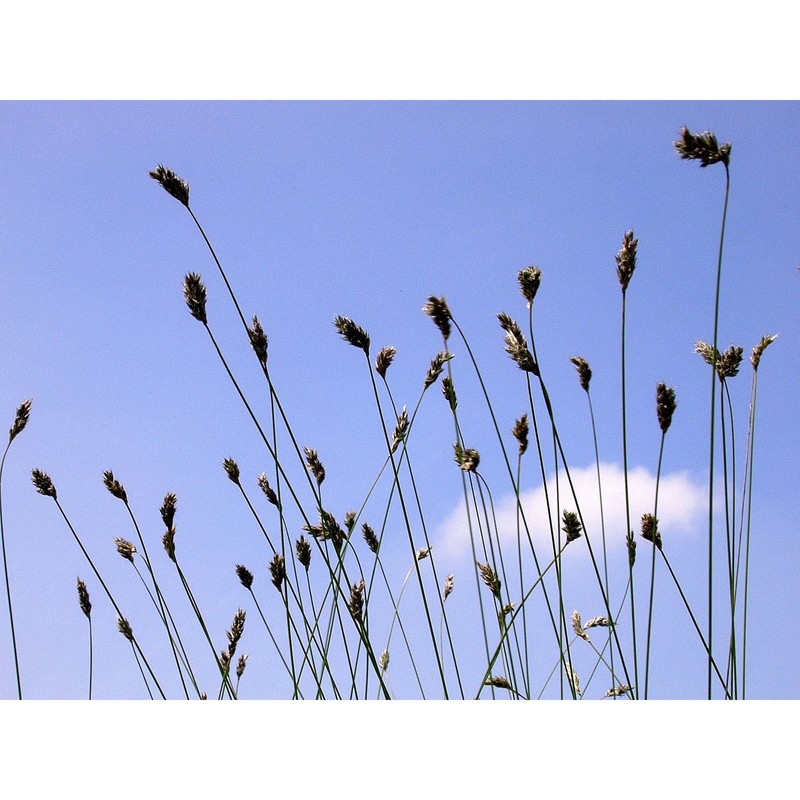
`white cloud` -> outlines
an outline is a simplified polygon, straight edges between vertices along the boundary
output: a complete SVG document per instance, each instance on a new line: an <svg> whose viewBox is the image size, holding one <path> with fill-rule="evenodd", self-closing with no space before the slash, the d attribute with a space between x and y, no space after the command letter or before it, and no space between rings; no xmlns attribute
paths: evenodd
<svg viewBox="0 0 800 800"><path fill-rule="evenodd" d="M657 514L660 530L665 540L675 535L688 535L701 528L707 509L708 483L694 480L686 471L662 474L660 481ZM601 463L600 472L607 546L611 549L624 547L626 525L624 472L617 463ZM570 473L584 523L593 544L601 541L602 530L596 466L592 465L584 468L571 469ZM470 550L468 521L463 502L449 514L436 533L437 550L451 557L466 556ZM644 467L639 466L628 470L628 485L630 496L631 527L638 535L641 516L654 510L656 477ZM540 485L521 494L522 505L534 545L550 547L550 527L548 523L546 498L544 488ZM517 520L517 504L513 494L496 501L495 512L499 534L502 542L516 542ZM565 473L561 470L558 481L559 493L558 525L563 510L578 511ZM551 506L555 513L556 481L553 477L548 480L547 488ZM574 548L585 553L587 548Z"/></svg>

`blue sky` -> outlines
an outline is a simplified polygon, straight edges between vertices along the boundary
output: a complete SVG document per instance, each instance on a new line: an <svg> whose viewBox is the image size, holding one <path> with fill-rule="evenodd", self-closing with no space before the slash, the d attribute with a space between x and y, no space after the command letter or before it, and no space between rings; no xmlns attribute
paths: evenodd
<svg viewBox="0 0 800 800"><path fill-rule="evenodd" d="M3 102L0 106L0 219L3 337L0 406L10 425L19 402L33 397L32 421L10 450L3 481L3 508L24 694L36 698L81 698L86 692L85 622L75 599L75 575L85 578L96 603L95 693L108 698L144 696L141 681L107 603L51 501L34 493L29 477L32 466L51 474L65 509L130 613L135 630L157 630L134 574L114 551L113 537L135 538L123 508L102 486L102 472L110 468L124 485L162 575L172 575L160 549L159 506L166 491L178 494L178 551L221 647L234 610L250 601L233 573L234 563L250 564L270 600L264 543L220 463L234 456L249 490L269 462L202 329L187 313L180 290L185 272L200 271L207 282L209 322L247 390L263 401L263 386L209 254L185 210L146 175L161 162L190 182L192 207L210 237L248 315L257 312L270 338L270 367L301 444L317 449L327 469L325 494L338 517L361 501L381 461L382 442L360 353L341 342L331 322L337 313L351 317L372 336L373 352L390 343L399 351L390 373L398 402L413 406L428 363L442 342L421 308L429 294L444 295L471 343L506 429L526 407L521 375L504 353L495 314L504 311L523 322L527 311L515 285L517 270L534 263L544 273L536 305L537 347L572 468L594 466L585 399L568 358L578 354L590 361L602 456L610 475L621 460L619 416L619 290L613 261L625 229L639 237L639 263L628 294L629 452L632 467L654 474L660 443L653 396L659 380L677 388L678 409L667 439L664 472L675 483L671 558L690 586L704 586L704 514L692 505L707 483L708 368L692 350L696 339L711 340L715 270L725 171L680 161L671 145L683 124L733 143L719 342L752 348L765 333L781 334L761 362L756 440L748 694L755 699L797 698L798 640L786 617L797 604L797 524L785 505L797 492L797 307L798 105L793 102L592 102ZM435 548L447 555L439 569L464 577L464 647L467 651L469 551L452 542L461 484L452 459L452 423L437 390L414 429L415 463ZM705 694L704 661L684 611L660 576L664 596L655 653L662 667L653 685L658 697L697 697ZM499 506L508 495L497 449L464 348L454 344L459 407ZM251 654L242 693L254 697L286 696L286 687L272 685L268 645L252 608L243 650ZM15 696L6 613L0 615L0 697ZM732 385L742 446L750 387L749 363ZM573 556L573 599L586 617L601 613L581 591L587 562ZM398 548L392 579L399 587L409 566L407 548ZM692 597L701 616L706 602L700 587ZM532 493L538 486L531 463L527 479ZM398 677L397 694L414 691ZM167 583L178 607L179 586Z"/></svg>

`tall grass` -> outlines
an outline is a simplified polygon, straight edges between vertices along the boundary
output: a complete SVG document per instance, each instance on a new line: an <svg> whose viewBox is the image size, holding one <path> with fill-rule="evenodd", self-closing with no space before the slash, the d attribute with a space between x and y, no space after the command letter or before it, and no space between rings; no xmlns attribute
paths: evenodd
<svg viewBox="0 0 800 800"><path fill-rule="evenodd" d="M675 391L664 381L656 386L656 421L661 432L652 509L642 516L638 537L634 531L629 480L627 322L630 284L637 265L637 238L625 231L620 251L607 257L622 289L619 384L625 531L607 529L597 422L589 389L592 371L583 357L571 358L587 398L596 477L592 497L580 496L561 431L564 422L547 382L537 348L533 311L545 273L532 265L518 271L516 279L527 313L527 332L507 312L498 313L504 351L518 369L506 386L491 385L468 337L468 327L442 297L429 296L422 309L441 335L441 347L419 377L418 394L401 404L392 380L393 346L373 354L371 335L351 318L338 314L332 322L337 335L358 354L351 391L363 410L363 435L381 442L382 458L351 509L340 520L332 511L342 500L330 497L322 455L298 431L281 399L281 379L271 370L268 337L257 315L248 324L234 286L189 201L189 184L161 164L149 175L185 208L205 244L264 381L265 395L250 397L207 312L208 288L199 271L184 276L183 295L190 314L203 330L209 350L250 422L269 468L247 479L232 456L221 462L263 547L267 590L257 572L240 563L220 574L219 581L239 582L247 594L224 637L210 626L202 609L211 587L194 585L181 561L175 520L178 498L168 491L159 512L164 527L160 542L152 540L131 509L125 489L110 469L102 475L106 490L123 504L137 543L116 537L117 552L133 566L155 613L161 638L147 636L147 646L167 648L184 699L259 697L268 687L249 686L244 673L251 657L273 663L272 679L290 698L391 699L399 695L426 698L649 698L652 675L670 670L670 659L656 660L658 582L666 576L686 609L686 622L706 663L705 695L732 698L746 697L747 621L754 477L757 371L763 352L776 337L767 335L755 346L743 474L737 471L736 408L726 383L740 371L742 347L717 350L723 251L730 181L730 144L720 146L712 133L693 134L684 128L675 146L681 158L725 165L726 182L713 308L713 343L695 346L711 367L709 446L707 586L686 591L668 557L669 535L659 524L659 493L667 433L678 406ZM419 415L444 413L452 426L452 455L463 500L464 532L471 553L471 575L453 573L430 533L431 518L416 470L432 446L417 435ZM31 474L36 491L52 500L116 614L116 625L129 644L147 695L168 697L132 626L62 506L50 476L37 469ZM712 624L720 579L714 557L716 464L721 453L727 553L724 575L729 622L724 649ZM597 615L584 618L573 602L567 553L586 548ZM461 411L458 392L473 381L496 441L474 441L482 422ZM0 495L0 535L18 698L23 697ZM94 672L92 607L86 583L78 579L79 608L89 621L88 695L91 700ZM498 454L506 475L499 483L482 471L479 444ZM515 500L515 533L510 539L498 515L498 498L509 493ZM545 531L538 531L525 492L538 484L543 488ZM0 492L8 447L27 424L31 404L20 405L0 465ZM501 392L518 397L520 413L515 420L502 419L496 402ZM706 593L708 621L704 631L687 596ZM184 597L168 601L166 570L171 568ZM600 506L599 527L584 512L596 496ZM190 654L189 635L203 642L204 655ZM396 564L398 540L408 549ZM649 557L636 557L641 543ZM623 555L610 546L615 536ZM264 630L250 631L254 619Z"/></svg>

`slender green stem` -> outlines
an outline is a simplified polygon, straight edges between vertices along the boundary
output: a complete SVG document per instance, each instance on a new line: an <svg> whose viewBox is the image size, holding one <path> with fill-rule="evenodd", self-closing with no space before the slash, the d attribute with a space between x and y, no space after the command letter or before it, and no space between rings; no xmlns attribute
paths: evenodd
<svg viewBox="0 0 800 800"><path fill-rule="evenodd" d="M715 426L716 395L716 385L717 373L716 369L721 281L724 239L730 186L730 174L728 164L725 163L726 184L718 254L715 296L714 321L712 348L710 417L708 526L709 530L708 557L708 639L709 661L707 671L707 696L710 700L712 696L713 611L713 509L714 487Z"/></svg>
<svg viewBox="0 0 800 800"><path fill-rule="evenodd" d="M91 617L88 617L89 637L89 677L88 696L88 700L92 700L93 674L93 633Z"/></svg>
<svg viewBox="0 0 800 800"><path fill-rule="evenodd" d="M630 501L628 473L627 424L626 393L626 292L623 288L622 299L621 336L621 402L622 424L623 463L626 519L626 537L631 530ZM634 696L638 699L639 695L637 638L637 631L635 611L635 598L633 574L633 566L629 561L630 602L631 618L631 628L633 655L634 685Z"/></svg>
<svg viewBox="0 0 800 800"><path fill-rule="evenodd" d="M683 601L692 622L704 648L707 652L712 669L716 674L728 700L732 698L727 687L726 682L719 670L712 656L709 645L705 639L692 611L691 607L687 599L666 555L662 549L660 552L676 587Z"/></svg>
<svg viewBox="0 0 800 800"><path fill-rule="evenodd" d="M652 549L650 580L650 587L646 644L645 666L644 699L648 698L649 674L651 639L654 602L655 567L655 553L656 549L655 545ZM656 480L653 516L653 534L655 539L658 529L658 498L665 440L665 432L662 431L659 453Z"/></svg>
<svg viewBox="0 0 800 800"><path fill-rule="evenodd" d="M6 457L11 444L11 439L4 451L2 459L0 462L0 545L2 545L2 552L4 575L5 582L13 652L14 660L18 699L22 699L21 681L13 613L6 550L2 508L2 478Z"/></svg>

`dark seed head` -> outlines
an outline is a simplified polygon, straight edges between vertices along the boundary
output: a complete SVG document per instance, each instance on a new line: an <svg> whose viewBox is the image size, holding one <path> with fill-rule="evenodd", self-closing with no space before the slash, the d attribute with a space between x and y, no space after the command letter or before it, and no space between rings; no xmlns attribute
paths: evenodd
<svg viewBox="0 0 800 800"><path fill-rule="evenodd" d="M375 367L376 370L381 377L385 379L386 373L393 361L397 351L393 346L386 346L381 349L376 358Z"/></svg>
<svg viewBox="0 0 800 800"><path fill-rule="evenodd" d="M269 568L272 578L272 583L278 590L280 593L284 581L286 577L285 562L284 558L280 555L276 554L270 563Z"/></svg>
<svg viewBox="0 0 800 800"><path fill-rule="evenodd" d="M134 564L134 555L137 551L134 544L122 538L115 537L114 540L117 551L123 558Z"/></svg>
<svg viewBox="0 0 800 800"><path fill-rule="evenodd" d="M91 617L91 609L92 607L89 595L85 582L78 578L77 581L77 588L80 608L88 619Z"/></svg>
<svg viewBox="0 0 800 800"><path fill-rule="evenodd" d="M562 529L566 535L566 540L568 544L581 536L582 526L576 513L566 510L563 511L562 518L563 525Z"/></svg>
<svg viewBox="0 0 800 800"><path fill-rule="evenodd" d="M25 428L28 423L32 400L28 399L19 406L16 411L15 419L9 431L9 445L17 435Z"/></svg>
<svg viewBox="0 0 800 800"><path fill-rule="evenodd" d="M161 516L164 523L167 528L171 528L173 524L174 518L176 511L176 505L177 499L175 493L169 493L165 495L160 511Z"/></svg>
<svg viewBox="0 0 800 800"><path fill-rule="evenodd" d="M662 550L662 538L658 526L658 520L651 514L647 513L642 516L641 521L641 532L643 538L653 543L660 550Z"/></svg>
<svg viewBox="0 0 800 800"><path fill-rule="evenodd" d="M525 412L515 423L512 432L519 445L519 456L523 455L526 451L528 446L528 441L529 425L527 415Z"/></svg>
<svg viewBox="0 0 800 800"><path fill-rule="evenodd" d="M130 642L133 642L133 634L132 629L130 625L127 620L119 616L117 620L118 628L119 632L123 634Z"/></svg>
<svg viewBox="0 0 800 800"><path fill-rule="evenodd" d="M248 334L251 345L262 367L266 369L268 353L268 339L257 316L254 315L252 319L252 326L248 328Z"/></svg>
<svg viewBox="0 0 800 800"><path fill-rule="evenodd" d="M334 320L334 324L339 334L345 341L353 346L363 350L367 356L369 356L370 338L366 331L360 327L349 318L337 315Z"/></svg>
<svg viewBox="0 0 800 800"><path fill-rule="evenodd" d="M185 301L193 317L205 325L207 321L206 311L207 293L201 277L198 273L190 273L185 276L183 289Z"/></svg>
<svg viewBox="0 0 800 800"><path fill-rule="evenodd" d="M124 488L120 482L114 478L113 472L110 470L106 470L103 474L104 485L111 494L118 499L127 504L127 496Z"/></svg>
<svg viewBox="0 0 800 800"><path fill-rule="evenodd" d="M520 271L517 276L520 289L529 306L532 304L540 286L541 276L541 271L538 267L532 266L528 266Z"/></svg>
<svg viewBox="0 0 800 800"><path fill-rule="evenodd" d="M36 489L40 494L51 497L55 500L57 496L56 490L49 476L43 472L37 469L32 469L32 481Z"/></svg>
<svg viewBox="0 0 800 800"><path fill-rule="evenodd" d="M668 387L663 383L659 383L657 387L657 416L662 433L666 433L670 426L672 417L676 408L675 392L674 388Z"/></svg>
<svg viewBox="0 0 800 800"><path fill-rule="evenodd" d="M157 181L169 194L178 200L188 208L189 204L189 187L188 183L181 179L170 169L166 168L162 165L158 165L155 170L149 172L150 177Z"/></svg>
<svg viewBox="0 0 800 800"><path fill-rule="evenodd" d="M243 565L236 565L235 569L237 576L244 588L250 590L252 586L254 578L253 574Z"/></svg>
<svg viewBox="0 0 800 800"><path fill-rule="evenodd" d="M240 471L238 465L235 460L229 457L223 461L223 467L230 480L237 485L240 485Z"/></svg>
<svg viewBox="0 0 800 800"><path fill-rule="evenodd" d="M615 257L617 268L617 274L624 295L627 289L636 267L636 255L638 243L638 239L634 238L633 230L629 230L624 234L622 246Z"/></svg>
<svg viewBox="0 0 800 800"><path fill-rule="evenodd" d="M374 531L370 525L365 522L362 525L362 535L369 548L373 553L377 554L379 547L379 541Z"/></svg>
<svg viewBox="0 0 800 800"><path fill-rule="evenodd" d="M692 134L685 125L680 132L680 139L673 143L681 158L688 160L699 160L701 168L719 162L728 167L731 149L731 143L726 143L720 146L715 135L709 131L699 134Z"/></svg>
<svg viewBox="0 0 800 800"><path fill-rule="evenodd" d="M588 394L592 372L587 361L581 357L577 356L570 358L571 363L575 366L578 373L580 385Z"/></svg>
<svg viewBox="0 0 800 800"><path fill-rule="evenodd" d="M448 306L444 297L438 298L434 296L430 296L422 309L433 321L442 335L444 340L447 341L451 332L451 328L450 321L452 317Z"/></svg>
<svg viewBox="0 0 800 800"><path fill-rule="evenodd" d="M302 535L296 542L296 551L297 559L305 569L307 573L310 566L312 552L310 543Z"/></svg>

